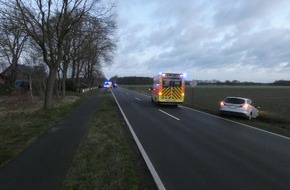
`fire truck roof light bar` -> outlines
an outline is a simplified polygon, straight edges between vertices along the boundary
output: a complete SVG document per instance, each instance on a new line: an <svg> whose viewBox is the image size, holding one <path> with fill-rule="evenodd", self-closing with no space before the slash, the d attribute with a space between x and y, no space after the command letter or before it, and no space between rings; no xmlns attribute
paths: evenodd
<svg viewBox="0 0 290 190"><path fill-rule="evenodd" d="M181 74L173 73L167 73L159 72L159 74L158 75L163 77L167 76L171 76L178 77L186 78L187 74L185 73Z"/></svg>

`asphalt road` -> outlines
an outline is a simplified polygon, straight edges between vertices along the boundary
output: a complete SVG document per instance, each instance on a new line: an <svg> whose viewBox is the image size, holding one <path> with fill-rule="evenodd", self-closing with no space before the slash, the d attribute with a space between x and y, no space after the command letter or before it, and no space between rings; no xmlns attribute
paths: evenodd
<svg viewBox="0 0 290 190"><path fill-rule="evenodd" d="M166 189L180 189L184 190L191 189L230 189L277 190L290 189L290 139L241 124L193 110L180 106L178 108L165 106L157 106L152 104L149 97L138 93L120 88L112 90L119 104L150 160L163 184Z"/></svg>

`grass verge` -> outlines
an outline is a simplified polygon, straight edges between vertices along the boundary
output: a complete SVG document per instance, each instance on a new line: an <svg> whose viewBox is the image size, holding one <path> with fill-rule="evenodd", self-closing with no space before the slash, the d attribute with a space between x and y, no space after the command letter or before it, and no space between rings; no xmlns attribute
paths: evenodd
<svg viewBox="0 0 290 190"><path fill-rule="evenodd" d="M102 95L94 118L76 154L71 167L67 175L67 179L64 183L63 189L76 189L80 190L101 189L111 190L144 189L156 189L154 186L152 181L147 184L148 180L152 180L152 177L148 175L144 177L144 172L141 171L138 163L141 159L138 155L134 153L132 146L134 143L130 142L130 138L126 130L118 109L112 96L109 93Z"/></svg>
<svg viewBox="0 0 290 190"><path fill-rule="evenodd" d="M16 100L14 104L18 103L17 108L2 104L3 106L1 109L0 120L1 118L0 127L0 167L16 156L26 148L33 142L46 132L62 119L69 111L81 103L82 98L75 96L72 98L67 97L64 101L59 101L56 107L49 110L45 110L41 109L42 105L40 102L34 102L32 105L27 99L26 101L27 103L21 107ZM27 107L34 108L28 110ZM23 99L21 102L25 102Z"/></svg>

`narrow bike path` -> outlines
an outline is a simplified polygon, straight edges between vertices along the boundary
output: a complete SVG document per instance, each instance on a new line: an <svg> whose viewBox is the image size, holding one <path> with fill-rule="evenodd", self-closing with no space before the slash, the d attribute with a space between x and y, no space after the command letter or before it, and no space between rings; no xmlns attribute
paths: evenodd
<svg viewBox="0 0 290 190"><path fill-rule="evenodd" d="M90 97L78 107L76 108L68 115L56 126L49 131L28 147L24 152L0 169L0 190L17 190L21 189L34 190L56 190L62 188L62 184L65 179L68 170L78 147L85 132L89 125L89 123L100 99L100 95L104 90L102 89Z"/></svg>

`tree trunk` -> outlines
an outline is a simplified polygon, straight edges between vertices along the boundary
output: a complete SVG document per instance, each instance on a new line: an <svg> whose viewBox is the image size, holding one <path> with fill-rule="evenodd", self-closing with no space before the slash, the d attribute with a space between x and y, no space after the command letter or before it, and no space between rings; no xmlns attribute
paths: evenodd
<svg viewBox="0 0 290 190"><path fill-rule="evenodd" d="M9 81L9 85L11 85L11 87L14 87L15 82L17 78L17 65L18 67L17 62L14 57L12 60L11 69L11 71Z"/></svg>
<svg viewBox="0 0 290 190"><path fill-rule="evenodd" d="M63 71L62 85L62 99L66 98L65 97L66 87L66 71Z"/></svg>
<svg viewBox="0 0 290 190"><path fill-rule="evenodd" d="M44 109L49 109L53 107L54 105L53 98L54 86L56 78L57 72L57 66L53 66L55 67L51 67L49 71L49 75L47 81L46 87L46 91L44 105Z"/></svg>
<svg viewBox="0 0 290 190"><path fill-rule="evenodd" d="M45 97L44 95L45 89L45 84L46 86L45 81L39 81L38 83L39 91L41 99L42 101Z"/></svg>
<svg viewBox="0 0 290 190"><path fill-rule="evenodd" d="M33 102L33 93L32 80L31 74L29 74L29 90L31 99Z"/></svg>

